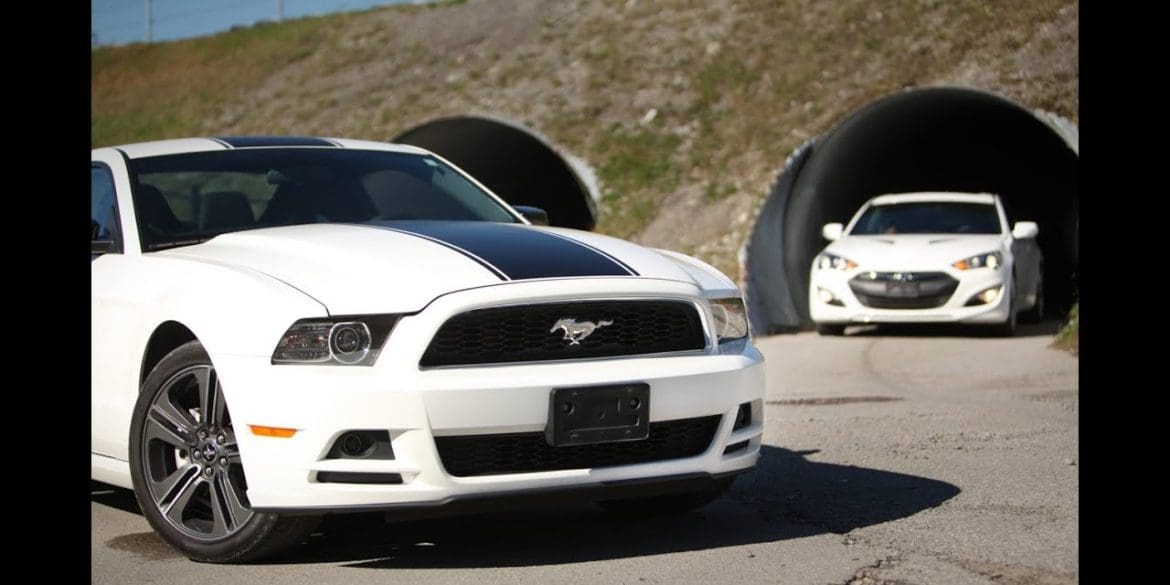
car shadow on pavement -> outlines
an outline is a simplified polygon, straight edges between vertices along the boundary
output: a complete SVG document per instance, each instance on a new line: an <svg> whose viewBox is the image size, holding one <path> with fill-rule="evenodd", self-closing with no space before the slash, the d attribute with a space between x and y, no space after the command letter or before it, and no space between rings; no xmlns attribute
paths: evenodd
<svg viewBox="0 0 1170 585"><path fill-rule="evenodd" d="M801 452L765 445L757 469L738 478L728 494L706 507L674 518L629 519L612 515L591 504L575 504L455 517L382 523L380 516L334 516L323 522L322 529L301 546L269 562L284 563L342 562L358 568L475 568L558 564L626 558L785 540L830 533L842 534L856 528L903 518L936 506L960 493L956 486L928 478L868 468L810 461L815 452Z"/></svg>
<svg viewBox="0 0 1170 585"><path fill-rule="evenodd" d="M739 477L729 492L708 506L680 516L642 519L620 518L586 502L467 515L385 522L381 515L343 515L327 517L309 540L262 564L296 564L337 563L356 568L478 568L559 564L616 559L762 543L827 534L844 534L852 529L904 518L939 505L961 492L957 486L929 478L869 468L810 461L817 451L800 452L764 445L757 469ZM131 491L92 482L91 501L135 514L141 514Z"/></svg>
<svg viewBox="0 0 1170 585"><path fill-rule="evenodd" d="M853 325L847 328L846 336L869 337L959 337L986 338L1003 337L990 327L970 324L947 324L925 323L920 324L900 323L890 324ZM1036 323L1019 323L1014 337L1054 337L1060 330L1063 324L1060 320L1047 319Z"/></svg>
<svg viewBox="0 0 1170 585"><path fill-rule="evenodd" d="M134 495L133 491L91 480L91 501L126 512L141 516L141 509Z"/></svg>

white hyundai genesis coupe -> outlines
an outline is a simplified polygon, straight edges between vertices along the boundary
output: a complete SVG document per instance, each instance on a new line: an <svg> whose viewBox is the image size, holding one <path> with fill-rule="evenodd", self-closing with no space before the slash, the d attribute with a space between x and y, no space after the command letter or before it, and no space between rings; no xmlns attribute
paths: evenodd
<svg viewBox="0 0 1170 585"><path fill-rule="evenodd" d="M1036 240L1038 225L1022 220L1011 229L999 196L983 193L923 192L881 195L866 202L846 226L836 222L824 225L822 235L831 242L813 261L809 282L809 311L819 333L839 336L848 324L946 322L987 324L1003 335L1014 335L1018 316L1037 321L1043 312L1042 259Z"/></svg>
<svg viewBox="0 0 1170 585"><path fill-rule="evenodd" d="M762 432L763 358L752 343L740 291L726 276L698 260L592 233L539 226L540 210L511 207L476 180L433 153L409 146L351 140L292 137L217 137L133 144L92 150L92 478L133 490L147 520L162 538L194 560L237 563L273 553L303 540L324 513L446 507L543 495L586 498L620 512L681 511L706 504L757 463Z"/></svg>

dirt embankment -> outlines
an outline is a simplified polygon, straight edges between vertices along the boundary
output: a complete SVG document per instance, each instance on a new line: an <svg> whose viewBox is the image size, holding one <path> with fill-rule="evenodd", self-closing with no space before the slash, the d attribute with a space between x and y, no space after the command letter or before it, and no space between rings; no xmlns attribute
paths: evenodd
<svg viewBox="0 0 1170 585"><path fill-rule="evenodd" d="M297 133L385 140L416 124L450 114L481 114L511 120L532 128L596 168L602 190L600 231L696 255L735 276L735 254L749 232L754 214L791 150L869 100L906 87L961 85L994 92L1024 105L1078 120L1078 9L1074 0L944 2L940 0L869 1L763 0L632 0L608 1L470 0L428 7L402 6L274 25L202 39L160 45L100 49L94 53L94 145L193 134Z"/></svg>

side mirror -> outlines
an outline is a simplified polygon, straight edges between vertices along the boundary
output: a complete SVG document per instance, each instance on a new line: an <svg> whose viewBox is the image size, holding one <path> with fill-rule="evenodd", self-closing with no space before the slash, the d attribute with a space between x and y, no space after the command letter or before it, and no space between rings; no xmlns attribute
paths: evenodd
<svg viewBox="0 0 1170 585"><path fill-rule="evenodd" d="M116 252L119 250L116 241L97 239L100 237L101 229L100 224L95 220L91 219L91 255L97 255Z"/></svg>
<svg viewBox="0 0 1170 585"><path fill-rule="evenodd" d="M546 211L537 207L518 205L514 205L513 208L532 224L536 225L549 226L549 221L548 216Z"/></svg>
<svg viewBox="0 0 1170 585"><path fill-rule="evenodd" d="M117 246L115 242L107 240L91 240L91 255L97 255L117 252Z"/></svg>
<svg viewBox="0 0 1170 585"><path fill-rule="evenodd" d="M822 236L829 241L836 241L843 235L843 224L834 222L825 224L822 229Z"/></svg>
<svg viewBox="0 0 1170 585"><path fill-rule="evenodd" d="M1038 226L1035 222L1027 221L1021 221L1015 223L1012 234L1015 239L1031 239L1036 237L1039 231Z"/></svg>

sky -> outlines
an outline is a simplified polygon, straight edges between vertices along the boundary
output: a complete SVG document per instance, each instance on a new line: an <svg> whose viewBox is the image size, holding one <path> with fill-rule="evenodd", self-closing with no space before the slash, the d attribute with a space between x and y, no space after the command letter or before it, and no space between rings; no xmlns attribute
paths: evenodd
<svg viewBox="0 0 1170 585"><path fill-rule="evenodd" d="M106 45L146 41L146 5L151 4L152 22L151 35L152 41L163 41L207 35L227 30L236 25L250 25L263 20L277 20L278 5L283 5L283 16L289 18L365 9L375 6L416 2L416 0L91 0L91 44Z"/></svg>

